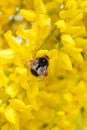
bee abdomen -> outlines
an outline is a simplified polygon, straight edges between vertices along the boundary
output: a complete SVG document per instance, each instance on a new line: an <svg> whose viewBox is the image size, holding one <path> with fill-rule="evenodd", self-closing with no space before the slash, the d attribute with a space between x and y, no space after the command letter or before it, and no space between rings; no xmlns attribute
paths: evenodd
<svg viewBox="0 0 87 130"><path fill-rule="evenodd" d="M39 76L37 72L33 69L32 68L30 69L32 74L37 77Z"/></svg>

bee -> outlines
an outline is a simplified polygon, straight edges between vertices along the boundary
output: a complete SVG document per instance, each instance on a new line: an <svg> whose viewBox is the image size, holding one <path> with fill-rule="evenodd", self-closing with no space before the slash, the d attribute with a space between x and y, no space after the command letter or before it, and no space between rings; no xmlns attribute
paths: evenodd
<svg viewBox="0 0 87 130"><path fill-rule="evenodd" d="M43 77L47 76L47 70L49 63L48 59L49 61L49 57L48 56L44 56L42 57L36 58L35 60L31 60L31 61L27 63L30 65L30 70L33 75L37 77L40 76L45 76Z"/></svg>

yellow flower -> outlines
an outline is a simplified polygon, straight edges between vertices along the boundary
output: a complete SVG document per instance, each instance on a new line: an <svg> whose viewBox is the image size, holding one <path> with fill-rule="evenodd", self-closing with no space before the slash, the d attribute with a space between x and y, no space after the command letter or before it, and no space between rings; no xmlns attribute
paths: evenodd
<svg viewBox="0 0 87 130"><path fill-rule="evenodd" d="M35 47L35 49L40 47L43 41L48 35L51 28L51 20L47 15L42 13L38 14L37 12L29 10L28 11L24 10L22 10L20 11L21 15L22 15L28 20L34 23L31 25L31 29L29 30L24 29L22 26L20 26L17 32L17 34L21 36L25 39L27 39L30 43L31 41L31 45Z"/></svg>
<svg viewBox="0 0 87 130"><path fill-rule="evenodd" d="M15 1L9 0L5 0L0 3L1 10L0 11L0 18L1 22L0 33L0 129L3 130L71 130L82 130L87 128L87 88L86 90L87 82L87 21L87 0L48 0L34 0L30 1L22 0ZM42 67L40 62L38 58L47 56L48 66L43 67L45 68L44 72L48 72L48 76L35 76L31 71L31 67L32 69L36 68L34 71L38 74L38 68ZM30 65L31 61L35 63L34 65Z"/></svg>

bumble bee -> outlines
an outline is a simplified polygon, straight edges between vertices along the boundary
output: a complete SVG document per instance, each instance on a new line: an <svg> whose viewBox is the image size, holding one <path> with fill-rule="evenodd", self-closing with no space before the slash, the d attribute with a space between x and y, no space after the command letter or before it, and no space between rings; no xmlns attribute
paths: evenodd
<svg viewBox="0 0 87 130"><path fill-rule="evenodd" d="M49 61L49 57L47 56L42 57L36 58L36 59L29 62L30 66L30 70L33 75L37 77L40 76L45 76L43 77L47 76L47 70L49 63L48 59Z"/></svg>

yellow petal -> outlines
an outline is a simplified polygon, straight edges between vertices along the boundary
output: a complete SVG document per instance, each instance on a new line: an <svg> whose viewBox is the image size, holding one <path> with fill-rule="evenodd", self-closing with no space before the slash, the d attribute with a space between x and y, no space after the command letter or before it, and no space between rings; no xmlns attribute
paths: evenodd
<svg viewBox="0 0 87 130"><path fill-rule="evenodd" d="M45 39L49 34L51 27L51 19L46 15L39 15L39 17L37 17L37 21L35 22L37 22L35 26L33 26L36 31L36 27L39 34L39 37L40 35L41 39ZM38 27L39 27L39 28L38 29Z"/></svg>
<svg viewBox="0 0 87 130"><path fill-rule="evenodd" d="M83 13L81 11L77 11L79 12L76 12L76 14L72 19L70 22L71 25L75 25L77 23L79 23L77 22L83 18Z"/></svg>
<svg viewBox="0 0 87 130"><path fill-rule="evenodd" d="M72 1L67 1L65 7L66 8L71 10L72 9L76 9L77 8L77 4L75 0L70 0Z"/></svg>
<svg viewBox="0 0 87 130"><path fill-rule="evenodd" d="M4 73L2 69L0 69L0 87L4 86L8 86L7 85L8 80Z"/></svg>
<svg viewBox="0 0 87 130"><path fill-rule="evenodd" d="M74 47L75 45L75 43L72 37L68 34L64 34L61 36L62 42L65 46L65 44L69 44Z"/></svg>
<svg viewBox="0 0 87 130"><path fill-rule="evenodd" d="M5 64L9 62L9 63L13 62L15 56L12 50L8 49L10 50L0 50L0 64L3 65L3 69L4 67L3 63L4 64Z"/></svg>
<svg viewBox="0 0 87 130"><path fill-rule="evenodd" d="M16 122L16 111L10 106L8 106L5 110L5 116L9 122L15 124Z"/></svg>
<svg viewBox="0 0 87 130"><path fill-rule="evenodd" d="M79 48L72 47L69 45L65 45L63 49L65 52L69 54L69 56L70 56L75 60L78 62L83 62L84 60L81 54L82 50L83 49Z"/></svg>
<svg viewBox="0 0 87 130"><path fill-rule="evenodd" d="M49 75L54 73L56 60L55 61L55 57L54 59L50 59L49 62L48 73Z"/></svg>
<svg viewBox="0 0 87 130"><path fill-rule="evenodd" d="M87 39L81 38L83 37L76 37L75 40L77 47L78 47L82 48L87 49Z"/></svg>
<svg viewBox="0 0 87 130"><path fill-rule="evenodd" d="M31 110L31 106L29 105L25 105L23 101L18 99L11 99L10 102L12 105L12 107L13 105L16 110L21 112L22 111L23 112L24 110L25 113L30 111Z"/></svg>
<svg viewBox="0 0 87 130"><path fill-rule="evenodd" d="M75 61L79 62L83 62L84 61L83 56L79 53L78 52L75 56L75 54L71 56Z"/></svg>
<svg viewBox="0 0 87 130"><path fill-rule="evenodd" d="M66 101L71 102L72 102L72 95L69 93L65 93L63 96Z"/></svg>
<svg viewBox="0 0 87 130"><path fill-rule="evenodd" d="M44 4L42 0L34 0L34 4L35 12L39 13L37 14L42 14L40 13L45 14L46 13L46 9Z"/></svg>
<svg viewBox="0 0 87 130"><path fill-rule="evenodd" d="M55 24L57 25L57 29L58 28L62 31L60 32L64 32L66 29L66 25L64 20L58 20Z"/></svg>
<svg viewBox="0 0 87 130"><path fill-rule="evenodd" d="M57 114L59 116L65 116L65 112L63 111L58 111Z"/></svg>
<svg viewBox="0 0 87 130"><path fill-rule="evenodd" d="M73 68L72 69L72 64L70 58L67 54L63 52L59 52L58 56L59 60L58 58L60 65L61 63L61 67L62 67L66 70L72 70Z"/></svg>
<svg viewBox="0 0 87 130"><path fill-rule="evenodd" d="M57 56L58 54L56 49L53 49L48 52L48 56L51 60L53 58L57 58Z"/></svg>
<svg viewBox="0 0 87 130"><path fill-rule="evenodd" d="M62 130L57 126L55 126L51 129L54 130Z"/></svg>
<svg viewBox="0 0 87 130"><path fill-rule="evenodd" d="M60 19L63 19L64 20L68 18L69 14L69 12L65 10L63 10L59 12Z"/></svg>
<svg viewBox="0 0 87 130"><path fill-rule="evenodd" d="M70 34L74 37L80 36L84 36L86 34L86 30L84 26L83 25L77 26L69 26L67 23L67 27L65 32L68 34Z"/></svg>
<svg viewBox="0 0 87 130"><path fill-rule="evenodd" d="M12 126L9 122L7 123L3 123L2 128L1 126L1 130L13 130L15 128L12 128ZM13 126L13 127L14 127L15 126Z"/></svg>
<svg viewBox="0 0 87 130"><path fill-rule="evenodd" d="M73 94L80 94L80 95L85 93L86 92L86 88L85 84L83 80L81 80L77 85L70 90Z"/></svg>
<svg viewBox="0 0 87 130"><path fill-rule="evenodd" d="M48 50L39 50L36 54L37 57L39 57L47 55L48 57Z"/></svg>
<svg viewBox="0 0 87 130"><path fill-rule="evenodd" d="M29 10L21 9L20 12L21 15L26 19L30 21L34 21L36 16L35 12L31 10Z"/></svg>
<svg viewBox="0 0 87 130"><path fill-rule="evenodd" d="M20 48L20 44L14 36L12 36L11 31L7 31L9 32L5 33L5 37L9 45L14 52L17 52Z"/></svg>
<svg viewBox="0 0 87 130"><path fill-rule="evenodd" d="M60 11L59 15L61 19L65 20L66 22L72 25L73 25L77 22L83 18L83 13L78 9L74 10L75 11L71 10L67 10L69 11L64 10ZM69 26L69 25L68 24L68 26Z"/></svg>
<svg viewBox="0 0 87 130"><path fill-rule="evenodd" d="M14 54L12 50L8 49L10 50L0 50L0 58L9 59L13 59L14 58Z"/></svg>
<svg viewBox="0 0 87 130"><path fill-rule="evenodd" d="M10 86L5 89L5 92L12 98L14 98L16 95L18 91L18 90L17 86L13 85L14 86Z"/></svg>
<svg viewBox="0 0 87 130"><path fill-rule="evenodd" d="M29 30L23 30L25 29L21 26L20 25L17 31L17 35L18 35L24 38L25 39L29 40L29 41L33 39L34 40L36 38L37 34L37 30L33 29L33 28Z"/></svg>
<svg viewBox="0 0 87 130"><path fill-rule="evenodd" d="M87 13L87 1L85 0L86 1L81 1L81 5L80 5Z"/></svg>

